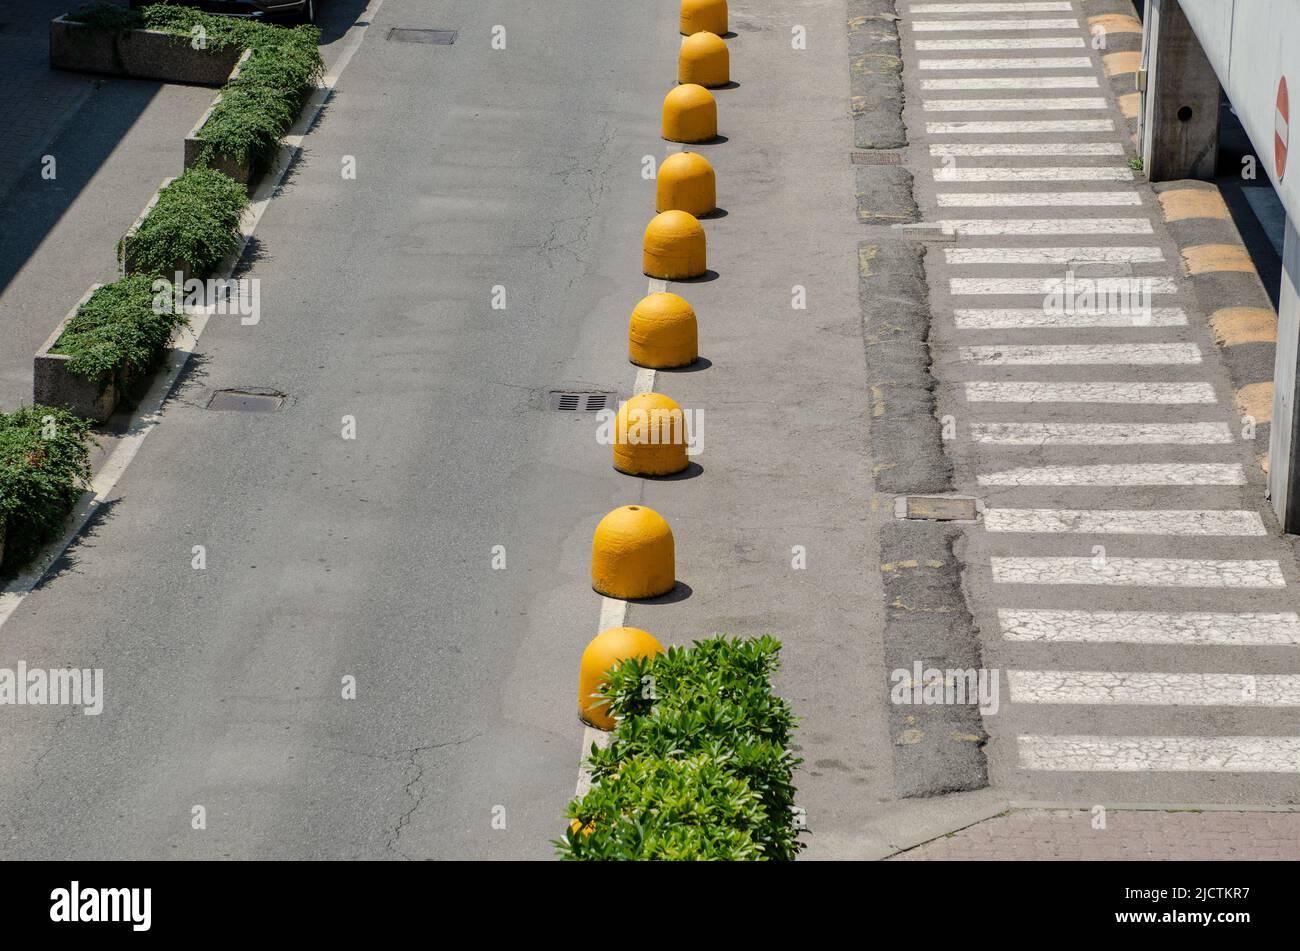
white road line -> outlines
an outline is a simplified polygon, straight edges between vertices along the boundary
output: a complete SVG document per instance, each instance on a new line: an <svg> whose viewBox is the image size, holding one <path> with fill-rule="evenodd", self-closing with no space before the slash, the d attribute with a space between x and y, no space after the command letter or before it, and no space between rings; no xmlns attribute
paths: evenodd
<svg viewBox="0 0 1300 951"><path fill-rule="evenodd" d="M1094 75L1078 75L1080 76L1012 77L969 77L946 79L925 79L921 81L921 89L926 91L943 90L1041 89L1080 89L1099 88L1099 79ZM1119 147L1122 154L1122 145L1114 143Z"/></svg>
<svg viewBox="0 0 1300 951"><path fill-rule="evenodd" d="M1003 637L1011 641L1256 646L1300 644L1300 616L1295 613L1194 613L1056 611L1052 610L999 610L998 615Z"/></svg>
<svg viewBox="0 0 1300 951"><path fill-rule="evenodd" d="M1140 344L1090 345L1010 345L963 347L959 349L959 357L962 361L981 366L1032 365L1036 366L1061 365L1123 365L1128 366L1187 365L1200 364L1202 356L1198 345L1189 343L1144 343Z"/></svg>
<svg viewBox="0 0 1300 951"><path fill-rule="evenodd" d="M1221 485L1246 485L1245 469L1239 464L1196 464L1154 464L1022 467L981 475L977 479L980 485L997 486L1098 486L1111 487Z"/></svg>
<svg viewBox="0 0 1300 951"><path fill-rule="evenodd" d="M1162 263L1165 259L1160 247L1036 247L1014 248L943 248L946 261L949 265L996 264L1134 263Z"/></svg>
<svg viewBox="0 0 1300 951"><path fill-rule="evenodd" d="M1133 285L1140 283L1142 294L1172 294L1179 290L1173 278L1151 277L1136 278L1128 277L1078 277L1068 278L950 278L949 293L955 296L986 295L1046 295L1067 292L1072 286L1077 300L1085 294L1092 294L1096 298L1117 299L1127 296L1138 297ZM1121 310L1140 309L1120 307Z"/></svg>
<svg viewBox="0 0 1300 951"><path fill-rule="evenodd" d="M1108 558L1103 561L1088 557L991 557L993 582L1001 584L1064 585L1096 585L1154 587L1239 588L1283 588L1286 584L1278 562L1274 560L1212 560L1145 558Z"/></svg>
<svg viewBox="0 0 1300 951"><path fill-rule="evenodd" d="M1113 737L1069 735L1049 736L1024 735L1017 738L1020 767L1032 770L1101 772L1192 772L1291 773L1300 772L1300 738L1283 736L1184 736L1162 737L1145 736Z"/></svg>
<svg viewBox="0 0 1300 951"><path fill-rule="evenodd" d="M1039 30L1066 30L1079 28L1078 19L1018 19L969 20L922 20L912 22L913 32L993 32L1001 30L1016 31Z"/></svg>
<svg viewBox="0 0 1300 951"><path fill-rule="evenodd" d="M968 382L963 385L966 402L1027 403L1075 403L1161 405L1215 404L1216 396L1212 385L1204 382L1184 383L1142 382Z"/></svg>
<svg viewBox="0 0 1300 951"><path fill-rule="evenodd" d="M955 59L922 59L917 62L921 70L960 70L964 71L1003 70L1086 69L1092 68L1092 63L1089 57L1060 57L973 58Z"/></svg>
<svg viewBox="0 0 1300 951"><path fill-rule="evenodd" d="M1154 234L1151 222L1144 218L1098 218L1062 219L947 219L937 222L944 231L967 236L984 236L1089 235Z"/></svg>
<svg viewBox="0 0 1300 951"><path fill-rule="evenodd" d="M1117 142L1083 143L969 143L954 142L931 144L929 148L930 154L937 157L952 156L1016 156L1039 157L1049 155L1102 156L1121 156L1125 154L1122 144Z"/></svg>
<svg viewBox="0 0 1300 951"><path fill-rule="evenodd" d="M1035 670L1007 670L1012 703L1042 704L1210 706L1248 706L1279 707L1300 705L1300 675L1202 673L1177 673Z"/></svg>
<svg viewBox="0 0 1300 951"><path fill-rule="evenodd" d="M1012 111L1071 111L1104 110L1108 108L1106 100L1100 97L1080 98L997 99L963 99L923 100L923 110L937 112L989 112Z"/></svg>
<svg viewBox="0 0 1300 951"><path fill-rule="evenodd" d="M1012 167L997 168L987 167L953 167L944 166L931 169L935 182L991 182L1098 181L1132 181L1133 173L1131 169L1114 167L1030 167L1026 168Z"/></svg>
<svg viewBox="0 0 1300 951"><path fill-rule="evenodd" d="M1068 120L1034 120L927 122L926 129L928 134L1021 134L1055 132L1114 132L1112 119L1073 119Z"/></svg>
<svg viewBox="0 0 1300 951"><path fill-rule="evenodd" d="M1086 46L1082 37L1070 37L964 38L947 39L915 40L915 47L918 52L964 51L1081 49Z"/></svg>
<svg viewBox="0 0 1300 951"><path fill-rule="evenodd" d="M1013 192L1009 193L944 193L937 195L937 206L942 207L1022 207L1067 206L1099 207L1106 206L1141 206L1141 196L1136 192Z"/></svg>
<svg viewBox="0 0 1300 951"><path fill-rule="evenodd" d="M988 3L931 3L911 4L910 13L917 14L1013 13L1018 14L1037 12L1073 12L1071 4L1067 2L992 2Z"/></svg>
<svg viewBox="0 0 1300 951"><path fill-rule="evenodd" d="M984 514L984 527L988 532L1045 534L1109 534L1237 537L1266 535L1267 531L1258 512L1239 510L1101 510L990 508Z"/></svg>
<svg viewBox="0 0 1300 951"><path fill-rule="evenodd" d="M955 327L961 330L1127 328L1185 326L1188 322L1185 314L1180 308L1152 308L1148 311L1119 309L1100 312L1089 309L1081 310L1073 309L1047 310L1039 308L984 309L959 309L955 311Z"/></svg>
<svg viewBox="0 0 1300 951"><path fill-rule="evenodd" d="M1111 423L1086 424L1080 423L975 423L970 426L971 440L982 444L1041 446L1084 446L1173 445L1219 445L1234 443L1234 437L1226 423L1139 423L1133 424Z"/></svg>

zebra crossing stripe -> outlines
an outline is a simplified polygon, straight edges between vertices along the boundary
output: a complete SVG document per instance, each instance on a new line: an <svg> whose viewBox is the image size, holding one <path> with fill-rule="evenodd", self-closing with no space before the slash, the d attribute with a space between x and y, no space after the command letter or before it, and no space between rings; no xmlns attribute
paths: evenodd
<svg viewBox="0 0 1300 951"><path fill-rule="evenodd" d="M946 262L950 265L986 265L1096 263L1164 263L1163 251L1158 247L1110 247L973 248L943 248Z"/></svg>
<svg viewBox="0 0 1300 951"><path fill-rule="evenodd" d="M959 134L1032 134L1055 132L1111 132L1114 128L1112 119L1071 119L1067 120L1011 120L926 122L927 133L934 135Z"/></svg>
<svg viewBox="0 0 1300 951"><path fill-rule="evenodd" d="M955 90L1034 89L1079 89L1100 88L1099 78L1094 75L1072 76L1016 77L967 77L940 79L922 79L921 88L926 91ZM1124 154L1121 143L1105 143L1119 148L1119 154Z"/></svg>
<svg viewBox="0 0 1300 951"><path fill-rule="evenodd" d="M1118 167L1062 167L962 168L943 166L932 169L932 176L936 182L988 182L1001 181L1024 182L1098 181L1113 182L1132 182L1132 170Z"/></svg>
<svg viewBox="0 0 1300 951"><path fill-rule="evenodd" d="M922 70L959 70L964 71L997 70L1086 69L1092 68L1092 63L1089 57L1058 57L975 58L949 59L920 59L917 66Z"/></svg>
<svg viewBox="0 0 1300 951"><path fill-rule="evenodd" d="M922 20L913 22L912 26L913 32L995 32L999 30L1018 31L1041 30L1066 30L1079 28L1078 19L993 19L991 20Z"/></svg>
<svg viewBox="0 0 1300 951"><path fill-rule="evenodd" d="M1008 192L1004 193L944 193L936 195L938 207L1023 207L1068 206L1096 207L1109 206L1141 206L1141 196L1135 192Z"/></svg>
<svg viewBox="0 0 1300 951"><path fill-rule="evenodd" d="M1141 382L993 382L982 381L963 384L966 401L972 403L988 402L1005 403L1089 403L1155 405L1213 404L1217 401L1213 386L1204 382L1183 383Z"/></svg>
<svg viewBox="0 0 1300 951"><path fill-rule="evenodd" d="M1192 365L1201 363L1201 351L1195 343L1145 343L1141 344L1089 345L1032 345L963 347L958 350L961 361L983 366L1018 365L1031 366L1062 365L1116 365L1139 366L1168 365Z"/></svg>
<svg viewBox="0 0 1300 951"><path fill-rule="evenodd" d="M1151 558L1026 557L992 557L990 561L993 581L999 584L1056 585L1092 585L1146 587L1242 588L1249 589L1286 587L1286 583L1277 560L1210 560Z"/></svg>
<svg viewBox="0 0 1300 951"><path fill-rule="evenodd" d="M970 425L970 437L975 443L1000 445L1059 446L1199 445L1220 445L1234 443L1233 434L1225 422L1189 423L975 423Z"/></svg>
<svg viewBox="0 0 1300 951"><path fill-rule="evenodd" d="M1080 295L1086 290L1099 297L1116 298L1131 293L1135 283L1141 283L1143 294L1172 294L1178 292L1178 284L1171 278L1128 278L1100 277L1096 278L990 278L952 278L949 282L949 293L955 296L986 295L1019 295L1026 294L1038 296L1053 294L1075 287Z"/></svg>
<svg viewBox="0 0 1300 951"><path fill-rule="evenodd" d="M1011 641L1252 646L1283 646L1300 644L1300 614L1293 612L1278 613L1148 612L1103 612L1060 610L1002 610L997 611L1003 638Z"/></svg>
<svg viewBox="0 0 1300 951"><path fill-rule="evenodd" d="M1185 326L1188 322L1185 314L1180 308L1152 308L1148 311L1116 309L1099 312L1092 310L1062 309L1058 311L1039 308L1007 309L959 309L955 311L955 327L960 330L1126 328Z"/></svg>
<svg viewBox="0 0 1300 951"><path fill-rule="evenodd" d="M1078 98L989 99L967 99L923 100L923 110L938 112L969 111L987 112L1010 111L1075 111L1104 110L1108 108L1106 100L1100 97Z"/></svg>
<svg viewBox="0 0 1300 951"><path fill-rule="evenodd" d="M1154 234L1152 222L1145 218L1085 218L1081 219L945 219L938 222L942 230L959 235L972 236L1008 236Z"/></svg>
<svg viewBox="0 0 1300 951"><path fill-rule="evenodd" d="M1283 736L1178 736L1168 737L1140 736L1110 737L1079 735L1040 736L1024 734L1016 740L1021 768L1034 770L1097 772L1178 772L1291 773L1300 772L1300 738Z"/></svg>
<svg viewBox="0 0 1300 951"><path fill-rule="evenodd" d="M1085 47L1084 39L1077 37L1027 37L1005 38L967 38L914 40L917 52L966 51L1029 50L1046 50L1081 49Z"/></svg>
<svg viewBox="0 0 1300 951"><path fill-rule="evenodd" d="M1300 705L1300 675L1081 671L1037 670L1007 670L1012 703L1038 704L1287 707Z"/></svg>
<svg viewBox="0 0 1300 951"><path fill-rule="evenodd" d="M909 11L913 14L933 14L1008 13L1019 14L1039 12L1073 12L1070 2L991 2L989 3L930 3L912 4Z"/></svg>
<svg viewBox="0 0 1300 951"><path fill-rule="evenodd" d="M1258 512L1235 510L1098 510L991 508L985 511L984 524L986 531L999 533L1054 534L1126 534L1188 536L1260 536L1268 533Z"/></svg>

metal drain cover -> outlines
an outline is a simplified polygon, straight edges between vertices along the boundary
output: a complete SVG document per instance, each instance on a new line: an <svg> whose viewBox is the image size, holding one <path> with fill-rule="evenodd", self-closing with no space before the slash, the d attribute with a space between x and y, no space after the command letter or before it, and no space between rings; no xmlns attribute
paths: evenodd
<svg viewBox="0 0 1300 951"><path fill-rule="evenodd" d="M902 165L902 154L898 152L887 152L851 152L851 163L855 165Z"/></svg>
<svg viewBox="0 0 1300 951"><path fill-rule="evenodd" d="M386 36L387 40L391 41L437 45L453 45L458 37L458 31L450 30L405 28L391 28Z"/></svg>
<svg viewBox="0 0 1300 951"><path fill-rule="evenodd" d="M224 389L215 391L205 407L210 410L216 410L246 412L274 412L281 408L285 400L284 394L271 390Z"/></svg>
<svg viewBox="0 0 1300 951"><path fill-rule="evenodd" d="M918 520L972 522L978 520L981 507L980 500L969 497L943 496L930 497L924 496L909 496L896 499L896 517Z"/></svg>
<svg viewBox="0 0 1300 951"><path fill-rule="evenodd" d="M618 404L617 393L610 391L584 392L564 391L550 391L548 395L548 403L551 409L562 411L579 412L596 412L608 409L616 409Z"/></svg>

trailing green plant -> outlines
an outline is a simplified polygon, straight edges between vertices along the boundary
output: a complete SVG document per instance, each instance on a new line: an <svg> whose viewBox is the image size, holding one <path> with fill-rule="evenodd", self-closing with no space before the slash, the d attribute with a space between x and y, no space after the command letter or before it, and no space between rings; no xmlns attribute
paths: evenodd
<svg viewBox="0 0 1300 951"><path fill-rule="evenodd" d="M93 27L123 31L142 28L144 24L143 18L139 11L111 3L100 2L85 5L66 15L68 20Z"/></svg>
<svg viewBox="0 0 1300 951"><path fill-rule="evenodd" d="M68 514L90 480L89 452L93 443L89 422L63 410L34 404L10 413L0 413L0 528L4 535L4 565L15 567L32 558L44 544L60 532Z"/></svg>
<svg viewBox="0 0 1300 951"><path fill-rule="evenodd" d="M586 763L594 784L585 796L571 802L566 816L576 825L556 845L560 858L581 860L648 859L789 860L802 848L794 818L793 771L800 761L788 749L795 720L787 702L772 693L770 679L779 661L780 642L767 636L751 639L714 638L648 658L632 658L613 668L599 693L618 722L608 749L593 747Z"/></svg>
<svg viewBox="0 0 1300 951"><path fill-rule="evenodd" d="M193 274L200 277L210 274L220 261L238 246L241 214L248 203L247 188L224 173L205 167L195 167L188 170L160 191L157 201L130 240L133 268L141 273L172 278L175 267L182 262L188 264Z"/></svg>
<svg viewBox="0 0 1300 951"><path fill-rule="evenodd" d="M101 391L114 384L124 388L152 369L164 353L174 331L189 319L173 307L170 283L160 294L154 291L154 278L141 273L98 288L79 308L49 352L69 356L67 369L72 374L94 382Z"/></svg>

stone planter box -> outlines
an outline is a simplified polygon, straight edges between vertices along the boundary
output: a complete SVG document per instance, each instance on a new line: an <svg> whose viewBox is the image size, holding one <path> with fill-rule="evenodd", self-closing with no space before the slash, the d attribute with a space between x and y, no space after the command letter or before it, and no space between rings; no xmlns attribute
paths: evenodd
<svg viewBox="0 0 1300 951"><path fill-rule="evenodd" d="M33 402L59 408L65 408L75 414L101 423L107 420L117 407L120 397L116 387L111 385L101 393L95 383L69 373L67 369L68 356L49 352L79 309L101 285L96 283L86 292L35 354L33 372Z"/></svg>
<svg viewBox="0 0 1300 951"><path fill-rule="evenodd" d="M176 179L167 177L161 184L149 202L119 242L117 252L120 276L126 277L141 272L134 258L132 244L134 237L142 223L158 202L160 191ZM187 261L176 261L162 275L170 280L174 280L177 272L181 273L183 281L195 276L202 277L207 275L196 275Z"/></svg>
<svg viewBox="0 0 1300 951"><path fill-rule="evenodd" d="M223 87L244 50L230 46L194 49L189 36L146 30L115 31L69 21L66 15L52 20L50 26L49 55L51 68L124 76L141 79L215 87Z"/></svg>
<svg viewBox="0 0 1300 951"><path fill-rule="evenodd" d="M198 164L199 157L206 143L200 136L201 130L222 98L222 94L218 93L211 104L204 112L183 142L183 168L188 169ZM218 154L207 165L224 173L233 179L247 186L256 176L254 169L249 165L242 164L230 157ZM244 49L229 75L229 80L234 80L239 74L240 68L252 51Z"/></svg>

